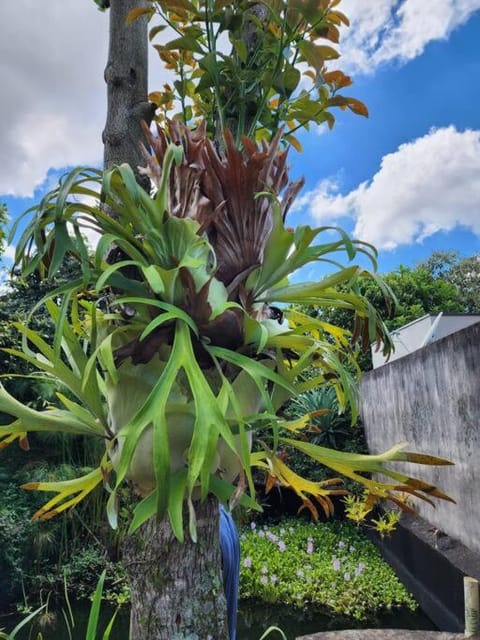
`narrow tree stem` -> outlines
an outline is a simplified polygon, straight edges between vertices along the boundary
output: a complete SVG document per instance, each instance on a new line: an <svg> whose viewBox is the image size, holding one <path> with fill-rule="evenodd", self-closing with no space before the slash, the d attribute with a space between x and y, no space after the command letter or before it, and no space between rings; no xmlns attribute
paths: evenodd
<svg viewBox="0 0 480 640"><path fill-rule="evenodd" d="M138 142L143 139L140 123L142 119L150 122L153 116L153 106L147 101L148 85L148 26L146 18L142 17L127 25L126 20L131 9L150 5L147 0L115 0L111 3L110 14L110 32L108 62L105 71L105 78L107 85L107 119L103 134L104 150L104 165L107 170L112 166L128 162L135 172L143 162Z"/></svg>

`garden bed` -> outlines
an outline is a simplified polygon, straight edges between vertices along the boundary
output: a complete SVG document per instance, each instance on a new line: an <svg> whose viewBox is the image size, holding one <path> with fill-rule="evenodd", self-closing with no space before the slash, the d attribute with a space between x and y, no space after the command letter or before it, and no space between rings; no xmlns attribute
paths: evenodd
<svg viewBox="0 0 480 640"><path fill-rule="evenodd" d="M276 525L257 525L253 523L241 532L242 561L241 566L240 594L243 599L253 598L267 603L287 605L298 609L319 608L328 615L346 617L358 622L367 622L382 613L397 609L413 612L419 606L399 580L391 568L382 558L376 547L362 532L349 522L331 521L318 524L292 520L285 520Z"/></svg>

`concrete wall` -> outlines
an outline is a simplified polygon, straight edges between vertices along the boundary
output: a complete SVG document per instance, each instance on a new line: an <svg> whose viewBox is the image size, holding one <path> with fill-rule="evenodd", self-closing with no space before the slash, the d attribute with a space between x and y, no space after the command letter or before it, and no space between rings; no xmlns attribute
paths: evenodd
<svg viewBox="0 0 480 640"><path fill-rule="evenodd" d="M395 351L390 357L389 363L413 352L422 347L427 336L429 337L428 343L434 342L480 321L480 315L472 314L443 314L439 319L437 315L428 314L392 332L392 337L395 347ZM372 360L374 369L385 364L386 360L381 351L376 351L376 344L371 346L372 354ZM428 335L435 323L434 332Z"/></svg>
<svg viewBox="0 0 480 640"><path fill-rule="evenodd" d="M361 383L361 411L371 452L380 452L400 441L409 441L408 449L438 455L454 462L455 467L431 467L396 463L396 466L437 485L457 501L457 505L435 500L436 510L424 503L418 505L419 514L434 526L476 552L480 552L480 322L366 374Z"/></svg>

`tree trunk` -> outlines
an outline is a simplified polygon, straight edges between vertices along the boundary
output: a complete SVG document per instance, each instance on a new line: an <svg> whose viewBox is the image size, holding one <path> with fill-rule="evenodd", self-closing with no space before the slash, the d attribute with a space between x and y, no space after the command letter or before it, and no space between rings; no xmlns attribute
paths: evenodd
<svg viewBox="0 0 480 640"><path fill-rule="evenodd" d="M187 533L185 543L181 544L174 538L169 523L165 520L157 524L154 518L144 524L134 537L125 541L123 552L131 587L131 640L226 640L228 636L226 624L226 606L222 586L218 506L216 500L210 499L197 507L198 544L192 543ZM148 33L147 20L143 17L127 26L126 17L132 8L152 6L147 0L110 0L110 35L108 63L105 72L108 100L107 120L103 135L105 169L117 164L128 163L135 170L145 163L139 150L139 141L143 138L140 126L141 119L151 122L154 110L147 100L148 84Z"/></svg>
<svg viewBox="0 0 480 640"><path fill-rule="evenodd" d="M218 503L214 498L208 498L204 503L196 505L198 542L193 544L186 530L184 543L179 543L174 536L168 523L164 520L157 524L154 518L150 519L131 537L125 541L123 558L129 579L132 593L132 604L130 624L130 640L228 640L225 599L220 575L220 553Z"/></svg>
<svg viewBox="0 0 480 640"><path fill-rule="evenodd" d="M105 72L105 80L107 84L107 119L103 134L104 150L104 166L107 170L113 165L128 163L138 176L137 166L145 164L139 148L139 141L144 139L139 122L143 119L150 123L154 114L154 106L147 101L148 87L148 23L144 16L127 25L126 19L130 11L137 7L147 7L150 3L146 0L112 0L110 11L110 24L108 60Z"/></svg>

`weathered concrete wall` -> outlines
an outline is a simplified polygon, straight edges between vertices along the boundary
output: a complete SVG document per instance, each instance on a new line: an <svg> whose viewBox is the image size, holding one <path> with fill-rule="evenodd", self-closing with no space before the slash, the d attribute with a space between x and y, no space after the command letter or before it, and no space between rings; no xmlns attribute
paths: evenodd
<svg viewBox="0 0 480 640"><path fill-rule="evenodd" d="M409 355L366 374L361 383L361 412L365 425L368 444L372 452L384 451L399 441L409 441L408 449L445 457L455 463L455 467L425 467L396 463L398 467L437 485L457 501L457 505L436 500L436 510L424 503L418 504L419 514L436 528L459 540L470 549L480 552L480 322Z"/></svg>

